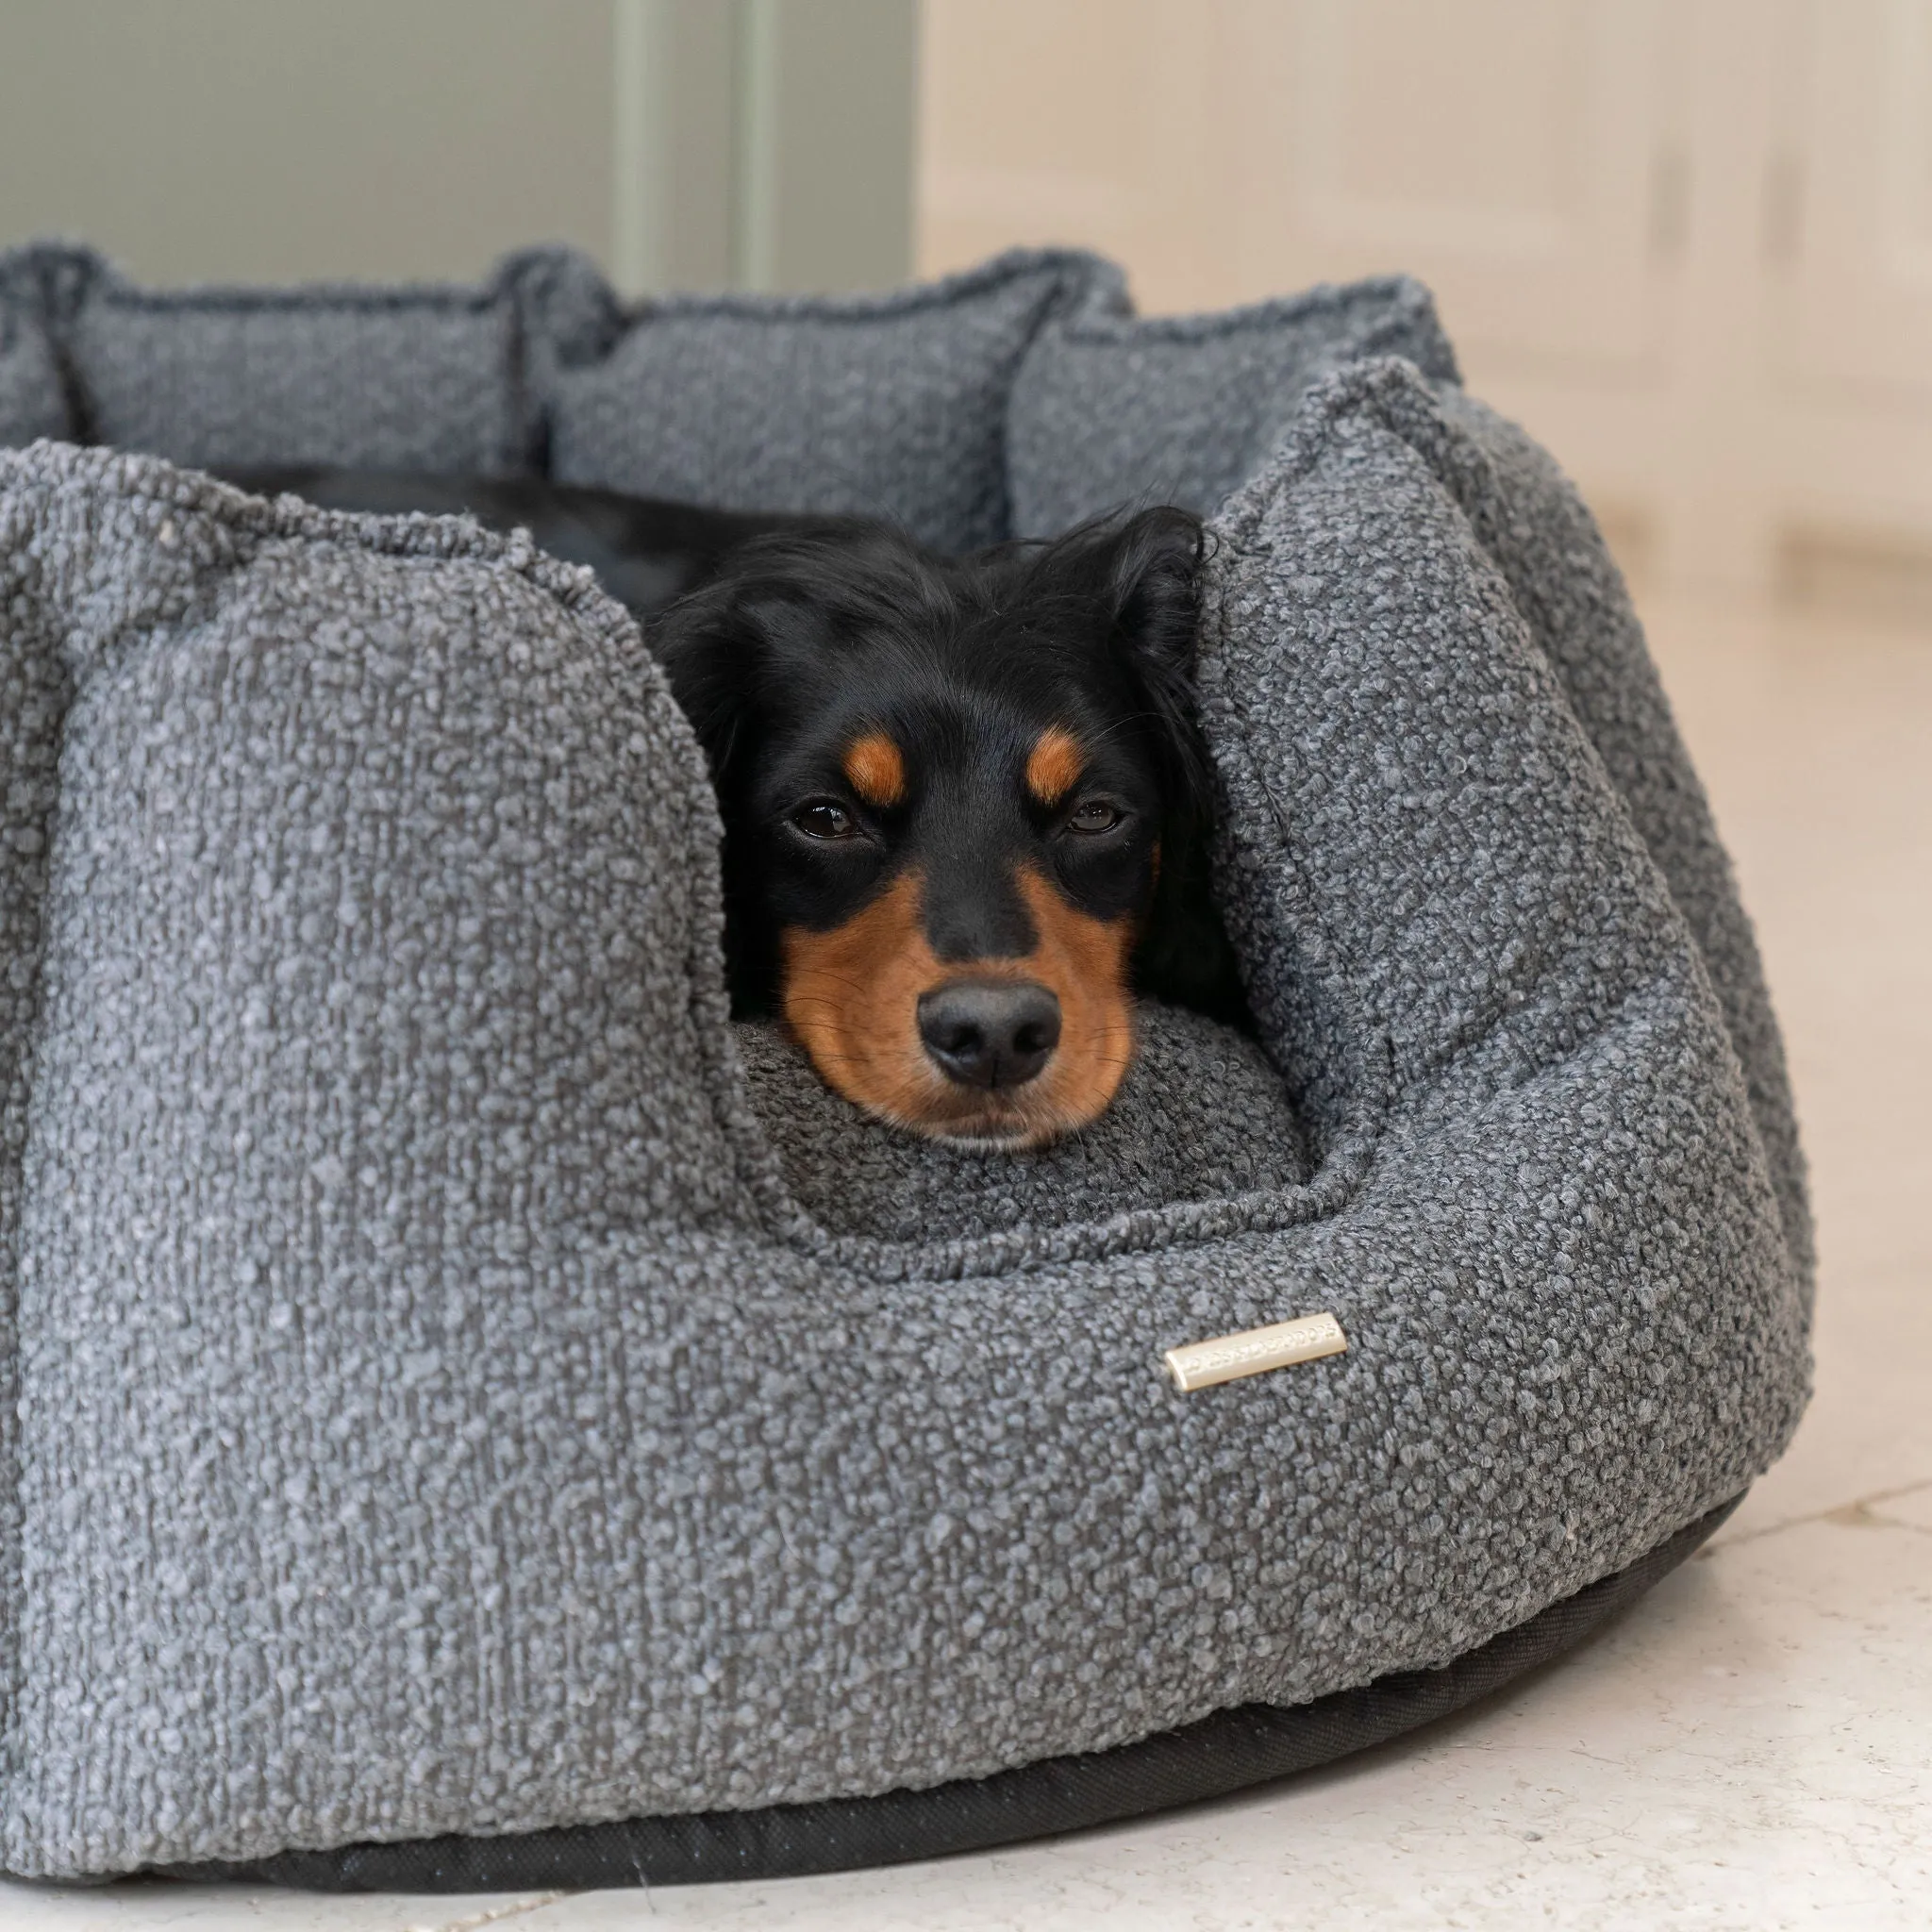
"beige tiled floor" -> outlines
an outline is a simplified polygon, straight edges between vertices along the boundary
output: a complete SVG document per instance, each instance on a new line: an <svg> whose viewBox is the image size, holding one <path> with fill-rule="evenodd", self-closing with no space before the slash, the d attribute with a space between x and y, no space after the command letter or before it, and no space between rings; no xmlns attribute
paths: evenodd
<svg viewBox="0 0 1932 1932"><path fill-rule="evenodd" d="M1664 607L1652 612L1653 637L1756 912L1788 1034L1814 1172L1824 1246L1817 1400L1797 1443L1710 1548L1589 1648L1474 1712L1326 1773L1165 1818L1015 1851L834 1879L559 1899L327 1899L143 1885L82 1893L0 1887L4 1931L382 1932L515 1921L519 1932L673 1926L867 1932L867 1928L1145 1927L1842 1927L1857 1932L1932 1925L1932 635L1907 636L1835 621Z"/></svg>

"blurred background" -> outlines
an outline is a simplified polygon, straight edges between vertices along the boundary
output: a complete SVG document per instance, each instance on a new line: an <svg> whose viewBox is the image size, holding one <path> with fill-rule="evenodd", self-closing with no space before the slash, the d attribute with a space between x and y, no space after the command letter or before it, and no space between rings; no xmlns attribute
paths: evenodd
<svg viewBox="0 0 1932 1932"><path fill-rule="evenodd" d="M1729 1902L1776 1830L1789 1881L1835 1924L1923 1924L1923 1877L1908 1920L1863 1914L1842 1878L1924 1853L1924 1810L1819 1812L1854 1758L1901 1794L1924 1789L1932 1632L1922 1541L1932 1525L1932 1236L1921 1208L1932 1162L1932 0L0 0L0 245L51 234L92 242L145 283L478 277L505 249L557 239L592 253L629 295L668 289L856 290L952 270L1018 242L1088 244L1123 261L1146 311L1210 308L1384 270L1411 271L1434 287L1471 388L1541 436L1582 486L1623 561L1761 932L1815 1173L1823 1253L1817 1402L1797 1444L1718 1540L1690 1624L1737 1646L1737 1665L1681 1662L1681 1702L1701 1713L1698 1756L1671 1795ZM1508 1775L1610 1819L1575 1855L1541 1843L1554 1924L1568 1885L1660 1858L1650 1774L1591 1759L1530 1717ZM1605 1677L1607 1706L1679 1693L1677 1656L1655 1634ZM1474 1829L1450 1801L1442 1837L1417 1839L1431 1897L1458 1898L1457 1859ZM1817 1752L1754 1731L1764 1712L1820 1714ZM1108 1884L1141 1856L1138 1829L1086 1847ZM1403 1787L1401 1752L1349 1788L1362 1807ZM1241 1814L1292 1846L1291 1789ZM1759 1915L1707 1924L1795 1924L1771 1888ZM1208 1923L1190 1889L1158 1923ZM1500 1924L1477 1890L1461 1923Z"/></svg>
<svg viewBox="0 0 1932 1932"><path fill-rule="evenodd" d="M1085 243L1121 258L1146 310L1209 308L1398 267L1434 286L1474 388L1529 425L1570 466L1640 582L1858 607L1932 625L1932 9L1926 0L7 0L0 8L0 242L53 232L91 240L148 282L476 276L502 249L555 237L596 254L623 288L861 289L960 266L1017 242Z"/></svg>

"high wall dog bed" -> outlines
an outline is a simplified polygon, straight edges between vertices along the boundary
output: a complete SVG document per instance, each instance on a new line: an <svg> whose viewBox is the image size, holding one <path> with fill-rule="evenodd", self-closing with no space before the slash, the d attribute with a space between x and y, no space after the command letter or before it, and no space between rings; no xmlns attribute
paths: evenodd
<svg viewBox="0 0 1932 1932"><path fill-rule="evenodd" d="M1782 1061L1746 923L1618 579L1585 512L1536 446L1466 397L1423 292L1387 281L1188 323L1135 320L1112 271L1081 256L1016 256L937 287L859 302L682 301L628 312L572 257L522 256L483 290L146 296L75 250L0 259L0 439L73 438L0 456L3 1399L0 1403L0 1865L48 1878L159 1869L443 1889L776 1874L997 1841L1214 1792L1391 1734L1558 1650L1689 1550L1788 1440L1807 1392L1809 1233ZM1141 1070L1094 1136L1029 1159L947 1153L860 1122L768 1034L732 1032L722 993L714 812L693 741L627 619L579 573L461 524L366 520L246 499L175 464L317 458L434 467L509 466L727 503L893 512L940 543L1047 529L1127 495L1180 496L1214 512L1201 699L1226 803L1221 884L1260 1026L1259 1045L1186 1014L1149 1013ZM1346 1351L1183 1393L1165 1352L1325 1312Z"/></svg>

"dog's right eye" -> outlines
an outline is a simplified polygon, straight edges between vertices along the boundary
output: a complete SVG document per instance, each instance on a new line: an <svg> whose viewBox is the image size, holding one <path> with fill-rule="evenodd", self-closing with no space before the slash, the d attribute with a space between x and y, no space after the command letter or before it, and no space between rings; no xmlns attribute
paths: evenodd
<svg viewBox="0 0 1932 1932"><path fill-rule="evenodd" d="M793 826L809 838L824 841L846 840L858 836L858 828L850 812L834 801L821 799L808 802L794 810L790 820Z"/></svg>
<svg viewBox="0 0 1932 1932"><path fill-rule="evenodd" d="M1091 836L1110 831L1122 822L1124 814L1118 807L1105 798L1091 798L1078 805L1066 820L1067 828L1074 832Z"/></svg>

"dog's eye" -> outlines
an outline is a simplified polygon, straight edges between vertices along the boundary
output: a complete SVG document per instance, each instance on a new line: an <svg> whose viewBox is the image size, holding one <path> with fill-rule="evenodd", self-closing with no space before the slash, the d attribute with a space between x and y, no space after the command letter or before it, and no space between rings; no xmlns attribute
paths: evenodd
<svg viewBox="0 0 1932 1932"><path fill-rule="evenodd" d="M1120 824L1124 815L1118 808L1105 799L1090 799L1077 806L1065 822L1069 830L1091 835L1109 831Z"/></svg>
<svg viewBox="0 0 1932 1932"><path fill-rule="evenodd" d="M791 823L807 836L817 840L833 841L849 839L858 835L858 825L850 813L833 800L812 800L798 808L791 815Z"/></svg>

